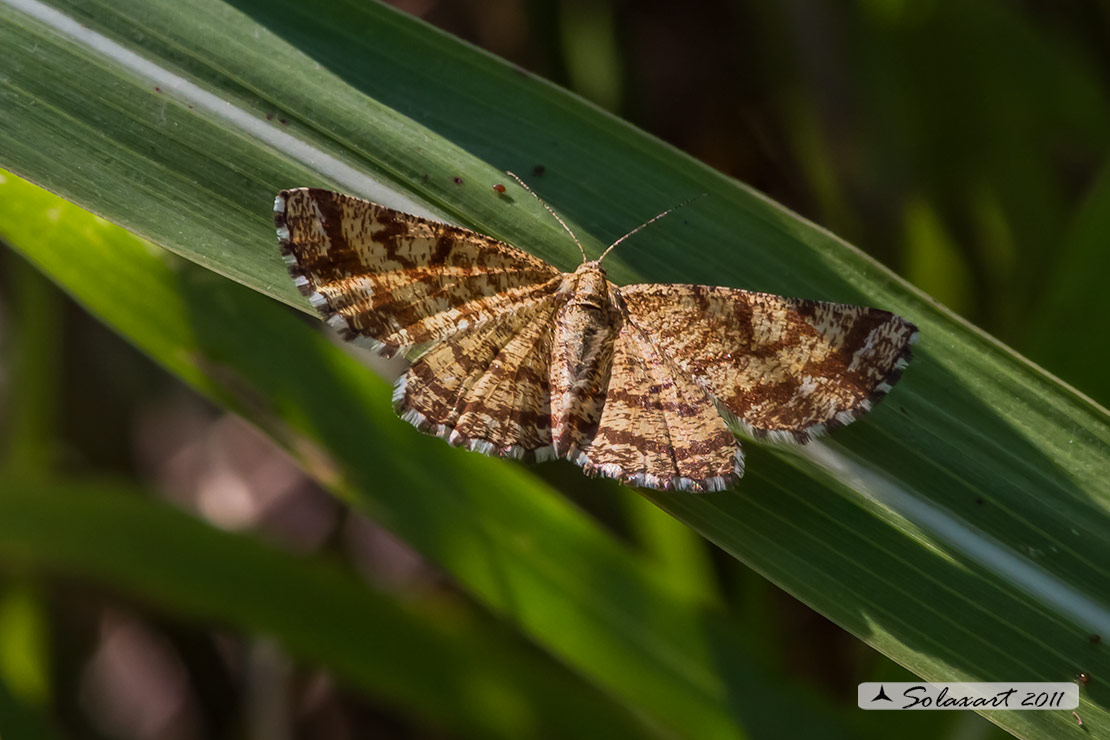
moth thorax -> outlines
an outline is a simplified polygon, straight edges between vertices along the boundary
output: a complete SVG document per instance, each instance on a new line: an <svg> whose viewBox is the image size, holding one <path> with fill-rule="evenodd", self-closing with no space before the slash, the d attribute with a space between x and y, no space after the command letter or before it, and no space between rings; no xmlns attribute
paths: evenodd
<svg viewBox="0 0 1110 740"><path fill-rule="evenodd" d="M576 281L573 295L570 301L572 305L586 306L598 309L603 309L609 304L608 285L604 270L595 262L589 262L581 265L576 271Z"/></svg>

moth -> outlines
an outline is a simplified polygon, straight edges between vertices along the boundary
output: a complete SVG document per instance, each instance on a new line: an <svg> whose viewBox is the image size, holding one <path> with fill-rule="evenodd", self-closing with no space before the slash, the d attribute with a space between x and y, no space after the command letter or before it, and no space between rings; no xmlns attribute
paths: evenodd
<svg viewBox="0 0 1110 740"><path fill-rule="evenodd" d="M283 189L275 199L274 218L282 252L293 281L326 322L346 338L388 356L404 354L412 363L393 388L393 403L400 416L421 430L480 453L518 459L568 459L591 475L606 476L637 487L701 492L726 489L744 474L744 454L735 434L800 443L861 416L889 391L908 362L916 327L884 310L701 285L639 284L618 287L608 280L601 261L617 244L670 211L665 211L613 243L598 259L590 260L580 242L552 209L544 204L580 247L583 262L570 274L512 245L473 231L408 214L361 199L319 188Z"/></svg>

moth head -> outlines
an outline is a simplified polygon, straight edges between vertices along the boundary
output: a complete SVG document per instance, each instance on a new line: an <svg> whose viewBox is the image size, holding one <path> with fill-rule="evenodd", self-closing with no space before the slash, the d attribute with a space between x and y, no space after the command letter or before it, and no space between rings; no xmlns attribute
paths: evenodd
<svg viewBox="0 0 1110 740"><path fill-rule="evenodd" d="M608 303L608 281L599 260L583 262L574 272L572 304L590 306L602 310Z"/></svg>

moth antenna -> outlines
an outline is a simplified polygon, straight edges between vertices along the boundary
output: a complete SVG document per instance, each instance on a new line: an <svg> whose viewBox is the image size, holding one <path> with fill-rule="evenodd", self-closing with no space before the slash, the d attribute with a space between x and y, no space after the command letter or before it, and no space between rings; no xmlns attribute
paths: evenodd
<svg viewBox="0 0 1110 740"><path fill-rule="evenodd" d="M684 201L676 205L671 207L638 226L611 244L602 254L597 260L599 263L619 244L654 222L687 205L698 199L709 194L701 193L691 197Z"/></svg>
<svg viewBox="0 0 1110 740"><path fill-rule="evenodd" d="M539 201L543 206L558 222L572 238L578 247L583 257L583 262L587 262L588 259L584 248L574 233L554 210L524 182L521 178L511 171L506 171L506 173L517 181L525 190Z"/></svg>

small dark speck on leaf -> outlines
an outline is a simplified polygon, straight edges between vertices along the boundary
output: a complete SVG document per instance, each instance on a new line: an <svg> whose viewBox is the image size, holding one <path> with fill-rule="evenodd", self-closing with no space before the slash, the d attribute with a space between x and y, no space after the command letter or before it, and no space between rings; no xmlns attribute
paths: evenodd
<svg viewBox="0 0 1110 740"><path fill-rule="evenodd" d="M429 182L430 178L430 177L428 173L423 173L421 180L425 183Z"/></svg>
<svg viewBox="0 0 1110 740"><path fill-rule="evenodd" d="M502 194L506 192L506 186L502 184L498 183L493 185L492 188L497 192Z"/></svg>
<svg viewBox="0 0 1110 740"><path fill-rule="evenodd" d="M1092 645L1100 643L1102 638L1100 634L1091 634L1088 639Z"/></svg>
<svg viewBox="0 0 1110 740"><path fill-rule="evenodd" d="M456 176L453 179L454 184L458 185L462 185L463 181L461 177Z"/></svg>
<svg viewBox="0 0 1110 740"><path fill-rule="evenodd" d="M546 167L541 164L536 164L532 169L533 175L538 176L543 176L546 171Z"/></svg>
<svg viewBox="0 0 1110 740"><path fill-rule="evenodd" d="M985 504L984 499L980 498L976 498L976 504L981 506Z"/></svg>
<svg viewBox="0 0 1110 740"><path fill-rule="evenodd" d="M287 125L288 123L288 121L287 120L282 118L283 119L279 119L279 123L280 123L283 125Z"/></svg>
<svg viewBox="0 0 1110 740"><path fill-rule="evenodd" d="M1090 674L1086 672L1082 672L1077 674L1076 678L1080 684L1085 685L1090 682Z"/></svg>
<svg viewBox="0 0 1110 740"><path fill-rule="evenodd" d="M162 92L160 87L159 86L155 86L154 89L155 91L160 93Z"/></svg>
<svg viewBox="0 0 1110 740"><path fill-rule="evenodd" d="M266 115L266 119L269 120L273 120L274 116L274 114L272 113L267 113Z"/></svg>

